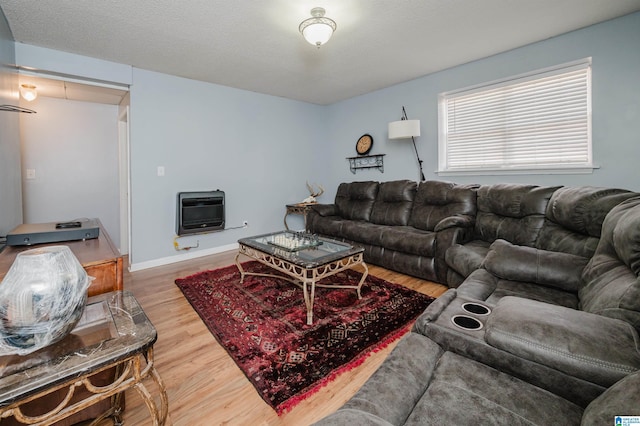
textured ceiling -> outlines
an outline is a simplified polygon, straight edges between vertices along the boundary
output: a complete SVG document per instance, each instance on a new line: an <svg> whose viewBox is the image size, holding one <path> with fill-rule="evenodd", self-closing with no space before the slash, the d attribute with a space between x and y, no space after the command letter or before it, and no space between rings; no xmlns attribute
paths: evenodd
<svg viewBox="0 0 640 426"><path fill-rule="evenodd" d="M318 104L328 104L511 49L640 10L640 0L295 0L0 0L0 6L5 13L15 41L131 65L140 68ZM309 11L314 6L325 7L326 15L337 22L337 31L326 45L318 49L306 43L298 31L299 23L310 16Z"/></svg>

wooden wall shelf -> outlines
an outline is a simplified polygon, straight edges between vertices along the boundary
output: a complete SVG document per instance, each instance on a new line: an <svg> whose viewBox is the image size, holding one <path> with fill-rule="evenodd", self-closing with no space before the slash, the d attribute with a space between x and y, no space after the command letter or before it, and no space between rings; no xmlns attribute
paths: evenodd
<svg viewBox="0 0 640 426"><path fill-rule="evenodd" d="M383 158L385 154L377 154L373 155L366 155L346 158L349 162L350 170L354 175L357 170L368 169L378 169L382 173L384 173L384 163Z"/></svg>

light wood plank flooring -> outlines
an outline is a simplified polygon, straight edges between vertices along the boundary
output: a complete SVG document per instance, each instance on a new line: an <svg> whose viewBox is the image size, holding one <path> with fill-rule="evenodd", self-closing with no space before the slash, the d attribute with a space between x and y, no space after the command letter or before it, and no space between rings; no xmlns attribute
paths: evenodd
<svg viewBox="0 0 640 426"><path fill-rule="evenodd" d="M167 424L190 426L203 425L308 425L333 412L349 399L377 368L393 347L395 343L371 356L360 366L342 375L288 412L280 416L264 402L244 375L211 334L174 283L175 279L203 271L233 264L236 251L229 251L221 254L131 273L125 272L125 289L133 292L135 296L158 331L158 340L155 346L156 366L166 385L169 401L169 416ZM436 297L447 291L445 286L414 278L378 267L370 266L370 273L379 277ZM141 401L135 390L127 391L124 420L127 425L151 425L146 407ZM150 380L148 386L151 391L155 391L153 384Z"/></svg>

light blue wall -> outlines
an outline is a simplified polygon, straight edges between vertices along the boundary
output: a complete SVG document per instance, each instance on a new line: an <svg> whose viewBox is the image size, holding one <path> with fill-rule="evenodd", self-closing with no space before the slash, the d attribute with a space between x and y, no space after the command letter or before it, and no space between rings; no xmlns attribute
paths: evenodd
<svg viewBox="0 0 640 426"><path fill-rule="evenodd" d="M334 142L326 151L326 161L331 162L330 173L325 179L329 187L334 189L340 181L371 180L418 179L417 163L410 140L390 142L387 138L387 123L400 119L401 107L405 105L409 119L420 119L422 136L416 139L427 179L485 183L514 182L548 184L614 186L640 191L640 76L640 12L497 55L354 98L329 106L329 141ZM527 72L579 59L593 57L592 77L593 89L593 159L601 167L590 174L555 175L463 176L441 178L437 174L438 94L444 92ZM356 177L347 171L343 158L354 154L355 140L361 133L371 132L375 140L373 153L386 153L384 174L374 171L358 172Z"/></svg>
<svg viewBox="0 0 640 426"><path fill-rule="evenodd" d="M0 111L0 235L5 235L17 226L22 223L21 178L19 125L19 113L14 112ZM13 37L2 10L0 10L0 106L5 104L19 106L16 72L14 68L15 60L15 51Z"/></svg>
<svg viewBox="0 0 640 426"><path fill-rule="evenodd" d="M73 56L74 68L67 73L131 84L131 132L132 266L146 267L233 246L239 237L281 229L285 204L299 201L308 195L304 181L322 184L328 190L319 201L331 202L340 181L418 179L416 159L410 141L387 141L387 124L400 118L402 105L406 107L409 118L422 120L422 135L417 141L427 179L442 179L435 172L437 168L437 97L439 93L591 56L593 60L593 125L594 161L602 167L592 174L448 177L442 180L485 183L512 182L548 184L616 186L640 191L640 181L636 163L640 156L640 21L640 13L631 15L324 107L142 70L119 64L103 67L91 58ZM176 194L180 191L223 189L227 196L227 228L240 226L243 220L249 220L250 228L186 237L178 240L181 247L199 244L199 248L187 252L174 250ZM350 174L346 157L355 155L355 141L364 133L370 133L375 139L373 153L385 153L385 173L374 170ZM58 71L64 68L68 54L37 50L16 42L16 57L20 64ZM165 166L165 177L157 177L157 166ZM293 217L292 226L300 228L302 222Z"/></svg>
<svg viewBox="0 0 640 426"><path fill-rule="evenodd" d="M308 195L304 181L317 182L320 168L315 162L316 153L326 142L326 108L319 106L181 78L134 68L131 96L132 265L178 255L173 245L177 192L223 189L226 195L226 228L241 226L243 219L249 222L249 228L185 237L179 240L180 247L199 243L199 250L235 244L238 238L283 228L284 204L298 202ZM157 166L165 167L165 177L157 176Z"/></svg>

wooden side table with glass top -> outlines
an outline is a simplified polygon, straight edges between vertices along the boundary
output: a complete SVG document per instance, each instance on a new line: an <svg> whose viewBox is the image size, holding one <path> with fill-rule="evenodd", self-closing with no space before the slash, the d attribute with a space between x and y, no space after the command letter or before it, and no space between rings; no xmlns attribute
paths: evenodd
<svg viewBox="0 0 640 426"><path fill-rule="evenodd" d="M285 229L289 230L287 222L287 216L291 214L302 215L304 219L304 229L307 230L307 215L312 206L316 203L298 203L296 204L286 204L286 212L284 217L284 221Z"/></svg>
<svg viewBox="0 0 640 426"><path fill-rule="evenodd" d="M118 394L130 388L136 389L148 408L154 425L164 425L168 410L168 401L165 386L154 366L153 346L157 338L157 332L136 300L131 293L118 291L104 294L90 298L80 321L71 333L58 342L25 356L10 355L0 357L0 424L5 419L12 417L23 424L48 425L68 417L97 402L108 398L112 399L111 408L91 424L95 424L105 418L113 416L115 424L122 424ZM66 395L60 403L44 412L31 413L29 406L30 402L62 389ZM113 382L96 384L91 381L95 374L114 367L118 370ZM159 393L159 406L143 382L148 378L154 381ZM81 391L87 396L77 402L73 395Z"/></svg>

